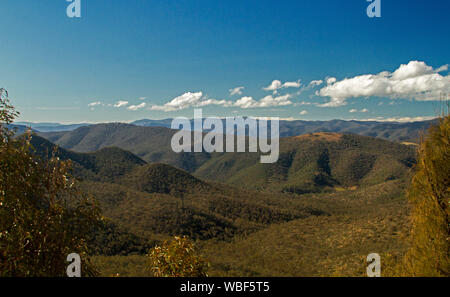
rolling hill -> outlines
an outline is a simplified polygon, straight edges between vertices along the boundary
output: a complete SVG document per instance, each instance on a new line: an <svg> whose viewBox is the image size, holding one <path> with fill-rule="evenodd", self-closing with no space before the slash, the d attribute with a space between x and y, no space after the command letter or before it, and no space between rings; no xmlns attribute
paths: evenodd
<svg viewBox="0 0 450 297"><path fill-rule="evenodd" d="M280 142L280 160L273 164L260 164L258 153L224 153L200 154L202 158L186 155L196 161L195 166L187 166L191 171L183 170L183 157L165 150L174 131L158 127L141 127L119 124L85 126L71 132L44 135L74 149L89 151L82 153L58 147L55 152L61 159L72 160L80 188L97 199L107 220L103 227L93 231L89 244L95 257L94 261L105 276L114 267L114 273L132 276L145 276L145 255L149 248L173 235L187 235L195 240L201 252L211 264L211 276L309 276L362 275L365 270L365 258L369 252L398 256L405 252L406 246L401 239L408 235L408 210L404 192L410 169L415 161L415 147L371 137L325 132L282 138ZM34 136L32 142L40 156L48 157L54 149L54 144L39 136ZM151 156L158 162L150 162L123 148L141 152L141 156Z"/></svg>
<svg viewBox="0 0 450 297"><path fill-rule="evenodd" d="M73 164L73 175L81 181L80 186L83 190L98 199L104 213L112 221L97 236L96 250L104 250L98 246L98 241L103 242L105 237L124 234L125 238L143 238L157 240L176 234L186 234L193 238L204 239L212 238L221 239L230 238L235 235L263 228L265 224L313 215L322 215L322 212L309 208L298 209L294 212L286 208L281 204L275 206L257 199L254 194L218 183L205 182L184 171L168 165L157 163L149 164L131 153L117 148L104 148L94 153L76 153L59 147L36 135L32 139L32 144L38 154L45 159L53 155L63 160L71 160Z"/></svg>
<svg viewBox="0 0 450 297"><path fill-rule="evenodd" d="M73 164L73 173L75 177L81 180L110 181L114 181L117 177L122 176L129 172L131 172L133 168L146 164L147 163L130 152L114 147L108 147L92 153L78 153L59 147L47 140L37 135L33 135L31 142L32 145L38 155L44 158L50 158L53 154L63 160L70 160Z"/></svg>
<svg viewBox="0 0 450 297"><path fill-rule="evenodd" d="M99 150L106 147L118 147L131 152L148 162L159 162L175 166L191 172L195 170L209 158L209 155L205 153L186 153L178 154L173 152L170 145L172 136L177 131L161 127L141 127L125 124L116 123L114 124L102 124L83 127L77 129L69 132L39 133L39 135L60 146L66 149L79 152L91 152Z"/></svg>
<svg viewBox="0 0 450 297"><path fill-rule="evenodd" d="M237 186L258 190L280 191L301 194L339 187L348 187L377 184L388 180L403 178L407 176L409 168L413 165L415 157L415 151L412 147L370 137L332 133L315 133L294 137L280 138L280 156L278 162L271 164L260 164L258 154L242 153L230 153L212 154L211 158L197 170L193 174L206 179L217 180Z"/></svg>

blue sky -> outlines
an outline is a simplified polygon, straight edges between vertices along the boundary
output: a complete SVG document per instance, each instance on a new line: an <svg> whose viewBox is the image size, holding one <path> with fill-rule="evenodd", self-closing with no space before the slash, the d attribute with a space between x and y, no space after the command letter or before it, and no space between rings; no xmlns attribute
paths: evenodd
<svg viewBox="0 0 450 297"><path fill-rule="evenodd" d="M437 0L422 1L381 0L381 18L370 18L365 14L369 3L364 0L268 1L261 0L227 1L199 0L156 1L146 0L81 0L82 18L67 18L66 7L70 4L64 0L3 0L0 4L0 86L8 89L12 102L22 114L20 120L63 123L129 121L145 118L159 119L180 116L193 117L193 107L203 107L203 116L274 116L285 118L312 120L341 119L419 119L435 116L440 94L450 94L450 77L446 64L450 63L450 2ZM244 86L231 96L229 90ZM309 83L322 80L322 84L313 86Z"/></svg>

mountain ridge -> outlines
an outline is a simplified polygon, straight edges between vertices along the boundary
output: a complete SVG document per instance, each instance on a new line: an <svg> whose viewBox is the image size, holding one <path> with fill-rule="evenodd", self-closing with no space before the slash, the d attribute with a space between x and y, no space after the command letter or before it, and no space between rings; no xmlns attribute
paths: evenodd
<svg viewBox="0 0 450 297"><path fill-rule="evenodd" d="M286 137L310 133L323 132L350 133L381 138L393 141L404 142L402 141L418 142L420 138L421 133L427 129L430 125L436 122L436 120L431 120L411 122L401 122L389 121L383 122L371 121L343 120L333 119L335 120L322 121L318 120L316 121L294 120L290 121L280 120L280 137ZM68 132L73 131L79 128L99 124L91 124L87 123L73 124L41 123L17 122L16 124L24 126L31 126L34 130L42 133L51 132ZM171 128L172 118L160 120L143 119L128 123L131 125L149 127L158 127Z"/></svg>

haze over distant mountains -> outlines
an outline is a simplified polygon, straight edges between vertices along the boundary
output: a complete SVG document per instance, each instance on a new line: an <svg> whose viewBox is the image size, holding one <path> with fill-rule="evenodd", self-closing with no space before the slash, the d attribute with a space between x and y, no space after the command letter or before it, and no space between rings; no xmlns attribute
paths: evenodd
<svg viewBox="0 0 450 297"><path fill-rule="evenodd" d="M76 129L80 127L89 125L91 124L86 123L74 124L70 124L50 123L46 123L20 122L15 122L14 124L18 126L22 126L29 127L36 131L43 132L64 131L71 131Z"/></svg>
<svg viewBox="0 0 450 297"><path fill-rule="evenodd" d="M393 141L404 142L402 141L416 142L419 140L421 133L425 131L435 120L415 122L386 122L346 120L314 121L306 121L300 120L286 121L284 120L280 122L280 137L296 136L304 134L320 132L328 132L349 134L356 134L366 136L376 137ZM81 127L94 125L88 123L70 124L44 123L16 122L15 125L18 126L20 131L24 130L24 126L30 127L37 132L54 132L73 131ZM152 127L160 127L171 128L172 119L155 120L147 119L131 122L129 125Z"/></svg>

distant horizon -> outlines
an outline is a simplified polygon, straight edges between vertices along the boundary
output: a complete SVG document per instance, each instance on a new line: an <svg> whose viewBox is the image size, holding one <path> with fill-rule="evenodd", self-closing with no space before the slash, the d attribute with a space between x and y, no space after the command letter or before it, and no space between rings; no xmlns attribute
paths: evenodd
<svg viewBox="0 0 450 297"><path fill-rule="evenodd" d="M391 119L384 120L370 119L342 119L318 120L292 119L284 119L280 118L280 121L292 122L296 121L311 122L321 122L342 121L351 122L349 121L362 122L395 123L407 123L424 122L436 120L440 117L438 116L422 119L406 119L408 118L395 120ZM63 125L79 125L86 124L90 125L105 124L115 124L113 123L131 124L140 121L150 120L151 121L159 121L172 120L173 118L154 119L146 118L136 120L128 121L121 121L99 122L70 122L66 123L62 122L43 122L21 121L16 121L11 124L22 125L30 124L37 125L43 125L47 124L49 126L56 125L54 126ZM216 117L222 119L226 119L226 117ZM193 120L193 118L188 118L189 120ZM255 118L256 117L248 116L251 118ZM246 118L246 116L243 117Z"/></svg>

